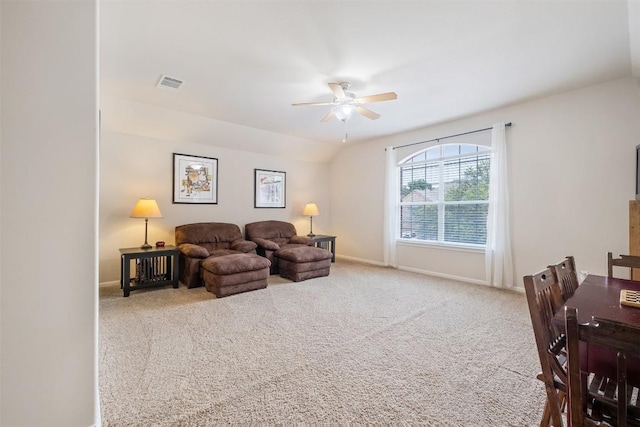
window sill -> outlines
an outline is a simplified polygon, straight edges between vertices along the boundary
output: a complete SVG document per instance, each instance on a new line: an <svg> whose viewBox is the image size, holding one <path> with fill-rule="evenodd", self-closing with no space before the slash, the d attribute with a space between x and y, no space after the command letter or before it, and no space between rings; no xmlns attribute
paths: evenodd
<svg viewBox="0 0 640 427"><path fill-rule="evenodd" d="M413 239L397 239L397 244L403 246L426 247L463 252L479 253L484 254L485 252L485 247L476 245L468 245L462 244L420 241Z"/></svg>

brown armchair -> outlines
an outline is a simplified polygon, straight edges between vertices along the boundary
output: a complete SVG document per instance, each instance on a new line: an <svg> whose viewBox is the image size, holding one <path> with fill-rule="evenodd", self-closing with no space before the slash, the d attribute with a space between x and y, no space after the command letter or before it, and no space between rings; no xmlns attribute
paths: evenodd
<svg viewBox="0 0 640 427"><path fill-rule="evenodd" d="M242 253L256 254L256 243L244 240L238 225L226 223L206 222L182 225L175 228L175 243L180 252L179 261L180 281L190 288L202 286L201 264L204 259Z"/></svg>
<svg viewBox="0 0 640 427"><path fill-rule="evenodd" d="M304 236L297 236L296 230L292 223L271 220L251 223L245 225L245 237L257 244L257 254L267 258L271 263L271 274L280 273L281 276L297 282L311 278L329 275L332 255L330 251L321 248L315 247L314 242L311 238Z"/></svg>
<svg viewBox="0 0 640 427"><path fill-rule="evenodd" d="M277 261L274 255L276 251L289 247L304 246L313 246L313 240L305 236L298 236L294 225L287 222L271 220L245 224L245 233L246 239L258 244L256 250L258 255L265 257L271 262L271 268L270 273L274 274L278 273L278 268Z"/></svg>

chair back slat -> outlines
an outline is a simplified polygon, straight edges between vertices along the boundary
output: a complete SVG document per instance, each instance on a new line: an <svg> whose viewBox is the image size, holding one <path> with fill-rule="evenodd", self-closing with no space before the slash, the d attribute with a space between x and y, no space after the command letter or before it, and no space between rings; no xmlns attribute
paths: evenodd
<svg viewBox="0 0 640 427"><path fill-rule="evenodd" d="M540 342L544 345L545 351L561 334L560 329L551 323L554 314L562 307L563 301L560 286L553 273L549 268L533 275L524 276L523 280L525 287L531 319L534 327L534 334L536 334L536 339L541 338Z"/></svg>
<svg viewBox="0 0 640 427"><path fill-rule="evenodd" d="M612 253L608 252L607 256L608 272L608 278L614 278L614 267L623 267L631 269L631 273L634 269L640 269L640 256L632 255L620 255L620 258L614 258ZM632 279L634 274L631 274Z"/></svg>
<svg viewBox="0 0 640 427"><path fill-rule="evenodd" d="M565 301L574 294L579 285L575 263L575 260L573 256L568 256L563 260L556 264L548 266L555 275L560 285L563 301Z"/></svg>

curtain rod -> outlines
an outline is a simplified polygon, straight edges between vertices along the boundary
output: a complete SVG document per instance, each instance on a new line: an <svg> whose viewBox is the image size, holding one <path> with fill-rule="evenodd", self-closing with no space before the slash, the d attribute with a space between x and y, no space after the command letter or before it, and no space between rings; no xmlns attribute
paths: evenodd
<svg viewBox="0 0 640 427"><path fill-rule="evenodd" d="M479 132L493 129L493 127L489 127L487 128L479 129L467 132L436 138L429 140L413 143L402 145L392 147L393 150L400 148L426 143L435 141L439 141L443 139L446 139L465 135ZM510 127L513 123L509 122L505 124L505 127ZM388 148L385 148L385 152L386 150Z"/></svg>

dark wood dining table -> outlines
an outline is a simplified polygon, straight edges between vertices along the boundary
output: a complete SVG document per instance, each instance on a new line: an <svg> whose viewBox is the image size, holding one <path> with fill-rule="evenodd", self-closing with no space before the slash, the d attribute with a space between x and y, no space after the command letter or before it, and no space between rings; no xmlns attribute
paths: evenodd
<svg viewBox="0 0 640 427"><path fill-rule="evenodd" d="M565 303L552 319L552 323L564 329L564 306L577 307L578 322L582 324L590 322L593 317L603 318L633 325L640 326L640 308L631 307L620 304L620 290L627 289L640 291L640 281L636 281L589 274L578 287L573 295ZM615 376L616 363L615 355L595 346L591 346L588 350L588 357L582 357L583 371L596 372L611 377ZM629 382L640 387L640 360L633 359L628 361L628 374Z"/></svg>
<svg viewBox="0 0 640 427"><path fill-rule="evenodd" d="M620 290L628 289L640 291L640 281L636 281L589 274L578 287L573 296L568 299L563 306L577 307L579 323L587 323L591 321L592 316L599 317L640 326L640 308L631 307L620 304ZM564 327L564 312L562 308L553 318L553 323Z"/></svg>

